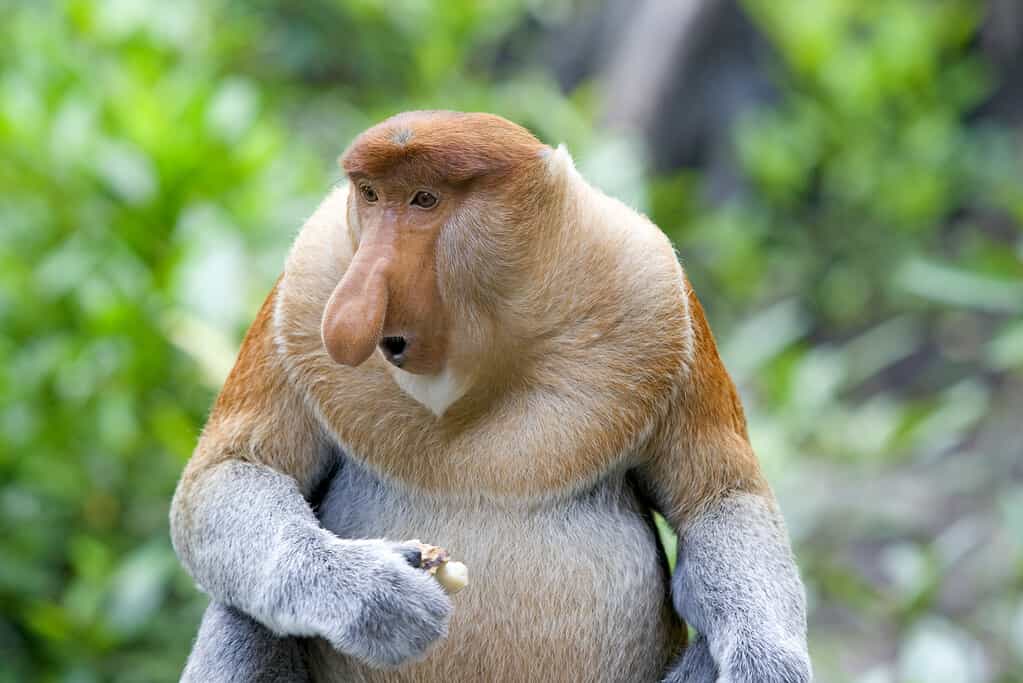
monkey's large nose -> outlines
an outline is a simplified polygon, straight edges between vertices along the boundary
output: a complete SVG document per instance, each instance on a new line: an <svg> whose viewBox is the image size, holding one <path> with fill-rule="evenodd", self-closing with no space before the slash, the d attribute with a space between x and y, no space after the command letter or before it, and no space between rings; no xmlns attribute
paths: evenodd
<svg viewBox="0 0 1023 683"><path fill-rule="evenodd" d="M402 367L406 357L406 353L408 346L408 342L406 338L402 336L385 336L380 341L379 346L383 354L388 361L397 367Z"/></svg>

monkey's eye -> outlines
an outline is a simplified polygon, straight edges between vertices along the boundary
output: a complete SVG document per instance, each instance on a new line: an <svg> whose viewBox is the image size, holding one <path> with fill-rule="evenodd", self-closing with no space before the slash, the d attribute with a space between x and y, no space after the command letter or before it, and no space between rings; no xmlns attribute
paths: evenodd
<svg viewBox="0 0 1023 683"><path fill-rule="evenodd" d="M438 200L434 194L426 191L418 191L413 197L411 201L412 205L427 209L433 208L437 204Z"/></svg>
<svg viewBox="0 0 1023 683"><path fill-rule="evenodd" d="M378 197L377 193L370 185L366 184L361 184L359 187L360 192L366 201L372 203L377 201Z"/></svg>

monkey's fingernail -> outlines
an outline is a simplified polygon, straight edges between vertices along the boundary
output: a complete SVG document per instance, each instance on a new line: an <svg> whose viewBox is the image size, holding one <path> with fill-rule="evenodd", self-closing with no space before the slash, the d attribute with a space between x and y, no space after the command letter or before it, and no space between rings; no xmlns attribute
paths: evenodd
<svg viewBox="0 0 1023 683"><path fill-rule="evenodd" d="M403 547L400 551L410 565L415 568L420 568L422 563L422 554L419 549L415 548Z"/></svg>

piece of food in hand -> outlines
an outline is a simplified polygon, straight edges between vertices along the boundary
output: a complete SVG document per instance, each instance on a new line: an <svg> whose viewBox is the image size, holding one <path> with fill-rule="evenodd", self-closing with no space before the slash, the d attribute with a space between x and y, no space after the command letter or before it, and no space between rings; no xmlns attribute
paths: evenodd
<svg viewBox="0 0 1023 683"><path fill-rule="evenodd" d="M421 561L420 568L433 575L448 594L454 594L466 587L468 583L468 571L466 565L460 562L450 560L449 554L445 549L415 541L419 548L421 555Z"/></svg>
<svg viewBox="0 0 1023 683"><path fill-rule="evenodd" d="M457 561L447 561L440 566L435 573L435 577L448 594L453 594L459 592L468 585L468 571L465 564Z"/></svg>

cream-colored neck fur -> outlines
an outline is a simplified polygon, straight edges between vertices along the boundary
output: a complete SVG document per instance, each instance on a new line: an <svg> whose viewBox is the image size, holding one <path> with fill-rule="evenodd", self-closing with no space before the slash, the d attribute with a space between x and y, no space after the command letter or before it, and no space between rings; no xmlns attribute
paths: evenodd
<svg viewBox="0 0 1023 683"><path fill-rule="evenodd" d="M388 372L400 388L410 397L429 409L435 416L440 417L446 412L449 407L465 394L469 386L469 379L453 369L447 364L441 373L434 375L418 375L404 371L392 365L388 365Z"/></svg>

